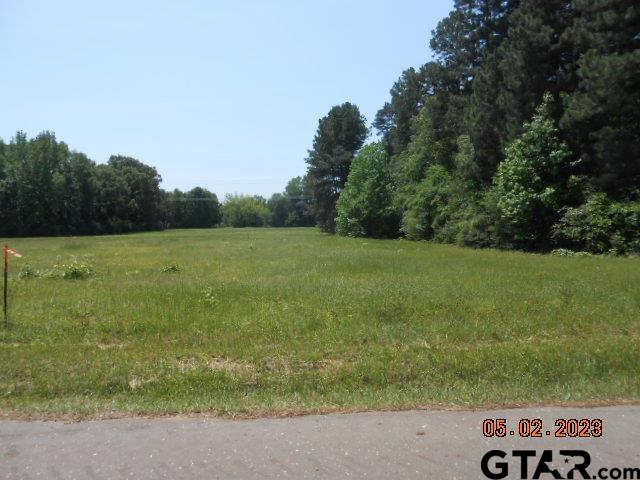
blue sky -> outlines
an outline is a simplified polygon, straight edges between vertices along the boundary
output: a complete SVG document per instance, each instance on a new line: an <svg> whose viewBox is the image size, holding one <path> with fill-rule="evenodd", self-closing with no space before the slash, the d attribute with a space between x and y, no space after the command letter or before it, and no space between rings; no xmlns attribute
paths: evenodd
<svg viewBox="0 0 640 480"><path fill-rule="evenodd" d="M0 103L0 137L7 141L21 128L31 137L43 130L53 130L59 139L101 163L112 154L128 154L156 167L163 178L163 188L185 190L200 184L221 195L234 192L267 195L283 189L288 179L306 171L305 159L319 120L334 105L348 101L358 104L369 123L389 96L389 90L404 68L419 66L432 56L427 44L433 27L451 10L452 0L325 0L312 2L303 0L186 0L180 1L0 0Z"/></svg>

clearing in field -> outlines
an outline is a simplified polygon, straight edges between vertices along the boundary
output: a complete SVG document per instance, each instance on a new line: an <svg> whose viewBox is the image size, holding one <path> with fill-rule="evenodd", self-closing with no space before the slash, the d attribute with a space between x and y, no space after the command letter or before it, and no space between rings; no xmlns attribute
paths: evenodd
<svg viewBox="0 0 640 480"><path fill-rule="evenodd" d="M508 252L482 251L425 243L352 239L319 234L315 229L212 229L98 237L15 239L10 243L26 257L13 261L11 280L11 326L0 331L0 411L12 416L154 414L201 412L235 415L281 414L336 410L406 408L424 405L475 407L534 403L637 401L640 397L640 262L636 259L598 257L566 258Z"/></svg>

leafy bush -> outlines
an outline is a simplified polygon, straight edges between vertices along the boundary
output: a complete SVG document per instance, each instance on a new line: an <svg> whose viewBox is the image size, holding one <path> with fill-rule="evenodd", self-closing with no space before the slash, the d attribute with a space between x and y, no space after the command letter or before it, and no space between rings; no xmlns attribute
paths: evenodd
<svg viewBox="0 0 640 480"><path fill-rule="evenodd" d="M167 223L170 228L206 228L213 227L221 222L220 205L217 196L213 193L200 187L196 187L186 193L176 189L172 193L164 192L167 211Z"/></svg>
<svg viewBox="0 0 640 480"><path fill-rule="evenodd" d="M501 246L499 223L495 205L489 195L482 196L470 194L465 197L460 197L449 203L441 215L446 218L446 222L434 236L434 241L445 243L454 243L461 246L471 246L483 248Z"/></svg>
<svg viewBox="0 0 640 480"><path fill-rule="evenodd" d="M590 256L592 255L588 252L580 251L574 251L567 249L562 248L558 249L555 249L551 251L551 255L553 256L570 257L585 257Z"/></svg>
<svg viewBox="0 0 640 480"><path fill-rule="evenodd" d="M19 278L24 279L34 278L38 276L38 272L35 270L29 265L25 265L21 270L18 275Z"/></svg>
<svg viewBox="0 0 640 480"><path fill-rule="evenodd" d="M217 296L213 287L209 286L203 289L201 293L202 293L202 302L211 306L215 306L216 305L218 301Z"/></svg>
<svg viewBox="0 0 640 480"><path fill-rule="evenodd" d="M576 208L565 208L562 217L553 228L553 238L558 245L576 249L583 249L592 253L640 254L640 202L614 203L603 193L597 193L590 196L584 204Z"/></svg>
<svg viewBox="0 0 640 480"><path fill-rule="evenodd" d="M496 197L490 190L484 194L478 191L477 180L478 175L475 165L475 151L468 136L462 134L457 141L457 153L454 159L454 169L447 187L447 202L445 207L440 210L437 227L434 231L434 241L446 243L453 243L464 246L491 247L499 244L497 235L499 220Z"/></svg>
<svg viewBox="0 0 640 480"><path fill-rule="evenodd" d="M439 226L443 226L446 222L446 211L449 200L449 191L451 176L444 166L438 164L430 166L427 170L425 179L418 185L414 194L408 201L407 209L403 217L402 229L409 239L425 239L432 238Z"/></svg>
<svg viewBox="0 0 640 480"><path fill-rule="evenodd" d="M164 273L174 273L179 272L181 271L181 267L179 265L175 264L171 264L161 268L161 272Z"/></svg>
<svg viewBox="0 0 640 480"><path fill-rule="evenodd" d="M260 227L268 225L270 213L266 202L262 197L256 196L232 195L227 195L222 206L222 220L224 225L237 228L244 227Z"/></svg>
<svg viewBox="0 0 640 480"><path fill-rule="evenodd" d="M80 259L75 257L69 262L55 265L53 269L60 278L67 279L81 279L93 276L95 272L92 265L85 259Z"/></svg>
<svg viewBox="0 0 640 480"><path fill-rule="evenodd" d="M506 148L506 158L499 166L493 183L498 197L498 205L502 218L510 228L514 240L528 246L539 247L546 243L547 233L555 220L565 188L564 174L569 162L571 154L566 144L560 140L559 133L550 113L552 98L550 94L545 94L543 102L530 123L524 123L524 133Z"/></svg>
<svg viewBox="0 0 640 480"><path fill-rule="evenodd" d="M58 263L49 269L35 270L31 266L27 265L23 267L18 276L22 279L39 278L81 279L87 278L95 275L95 271L93 266L89 259L85 258L72 257L70 260L63 263Z"/></svg>
<svg viewBox="0 0 640 480"><path fill-rule="evenodd" d="M340 195L337 205L336 229L339 234L349 236L367 236L383 238L395 237L399 234L400 214L393 204L393 190L392 181L389 169L389 160L384 148L381 144L372 144L364 147L360 154L354 159L347 182Z"/></svg>

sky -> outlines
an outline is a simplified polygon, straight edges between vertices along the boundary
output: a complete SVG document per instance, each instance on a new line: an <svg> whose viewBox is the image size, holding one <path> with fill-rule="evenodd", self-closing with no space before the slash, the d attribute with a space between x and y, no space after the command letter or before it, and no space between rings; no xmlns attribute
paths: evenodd
<svg viewBox="0 0 640 480"><path fill-rule="evenodd" d="M106 162L111 154L129 155L157 168L164 189L206 187L222 197L228 193L260 194L266 197L283 190L289 179L306 172L305 160L319 121L333 106L348 101L358 105L370 125L378 109L389 99L389 90L404 69L421 65L432 57L428 44L431 30L451 11L453 0L185 0L168 2L156 0L0 0L0 138L8 141L19 129L31 136L48 129L75 150L83 152L98 163Z"/></svg>

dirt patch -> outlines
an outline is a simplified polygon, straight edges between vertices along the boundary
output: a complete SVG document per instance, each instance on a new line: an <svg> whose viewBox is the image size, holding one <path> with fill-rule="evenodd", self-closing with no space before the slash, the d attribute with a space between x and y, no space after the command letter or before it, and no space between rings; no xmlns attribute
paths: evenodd
<svg viewBox="0 0 640 480"><path fill-rule="evenodd" d="M344 365L345 361L341 359L322 359L310 361L291 361L281 358L266 358L262 365L263 370L270 373L278 373L286 376L293 372L308 371L324 371L340 367Z"/></svg>
<svg viewBox="0 0 640 480"><path fill-rule="evenodd" d="M123 349L126 345L125 343L101 343L97 345L100 350L120 349Z"/></svg>
<svg viewBox="0 0 640 480"><path fill-rule="evenodd" d="M215 371L224 371L236 373L249 373L255 370L253 365L247 362L241 362L223 357L202 358L194 357L191 357L178 360L178 367L181 372L184 373L200 369L207 369Z"/></svg>
<svg viewBox="0 0 640 480"><path fill-rule="evenodd" d="M146 385L154 382L157 381L157 378L152 378L144 379L140 377L132 376L128 383L131 390L136 390Z"/></svg>

